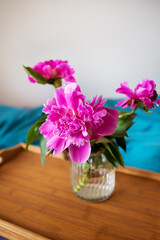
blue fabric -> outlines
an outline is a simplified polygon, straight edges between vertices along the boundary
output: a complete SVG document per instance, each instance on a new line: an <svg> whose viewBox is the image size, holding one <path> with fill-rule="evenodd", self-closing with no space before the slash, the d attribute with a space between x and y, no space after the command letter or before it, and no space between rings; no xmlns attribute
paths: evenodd
<svg viewBox="0 0 160 240"><path fill-rule="evenodd" d="M0 236L0 240L8 240L5 238Z"/></svg>
<svg viewBox="0 0 160 240"><path fill-rule="evenodd" d="M127 142L127 153L121 151L124 159L125 165L153 171L160 172L160 107L154 109L152 114L148 114L141 111L137 111L138 115L136 118L136 123L130 128L128 132L129 138L126 138ZM42 111L42 107L38 107L31 109L18 108L7 106L0 105L0 149L10 147L21 142L26 142L26 138L27 132L32 125L39 119ZM117 101L118 100L107 100L106 106L113 108ZM38 145L38 140L34 144ZM121 110L120 108L117 109Z"/></svg>
<svg viewBox="0 0 160 240"><path fill-rule="evenodd" d="M26 142L26 136L29 129L40 117L42 112L42 107L37 107L32 109L28 109L12 107L8 106L0 105L0 149L5 148L7 148L15 145L21 142ZM37 140L34 144L38 144Z"/></svg>

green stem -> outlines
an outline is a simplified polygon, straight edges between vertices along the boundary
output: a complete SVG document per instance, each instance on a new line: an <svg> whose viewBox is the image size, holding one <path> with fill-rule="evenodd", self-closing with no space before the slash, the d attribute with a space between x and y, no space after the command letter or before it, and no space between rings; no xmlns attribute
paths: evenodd
<svg viewBox="0 0 160 240"><path fill-rule="evenodd" d="M73 191L76 193L78 191L86 184L87 184L87 174L83 174L82 181L81 180L80 176L79 179L79 185L76 186Z"/></svg>
<svg viewBox="0 0 160 240"><path fill-rule="evenodd" d="M129 113L127 111L127 113L120 116L119 115L119 119L129 116L135 113L137 109L141 106L141 103L138 103L136 107Z"/></svg>
<svg viewBox="0 0 160 240"><path fill-rule="evenodd" d="M135 113L135 112L141 105L141 103L138 103L136 107L132 110L131 114Z"/></svg>

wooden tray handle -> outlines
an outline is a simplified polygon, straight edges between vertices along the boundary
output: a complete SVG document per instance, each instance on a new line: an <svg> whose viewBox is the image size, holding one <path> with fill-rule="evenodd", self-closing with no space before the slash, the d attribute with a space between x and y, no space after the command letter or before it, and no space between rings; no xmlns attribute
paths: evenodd
<svg viewBox="0 0 160 240"><path fill-rule="evenodd" d="M13 147L1 150L0 151L0 165L6 162L11 158L18 154L23 148L21 145L22 144L19 144Z"/></svg>

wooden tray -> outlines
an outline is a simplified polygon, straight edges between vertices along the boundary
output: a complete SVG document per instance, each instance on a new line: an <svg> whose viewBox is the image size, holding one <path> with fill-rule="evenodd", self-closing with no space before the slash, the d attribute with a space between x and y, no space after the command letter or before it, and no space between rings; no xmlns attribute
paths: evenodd
<svg viewBox="0 0 160 240"><path fill-rule="evenodd" d="M42 166L40 161L39 148L32 146L28 152L24 151L25 145L21 144L13 148L1 151L0 156L1 165L0 166L0 235L11 240L20 240L37 239L41 240L45 239L64 240L107 240L123 239L126 240L155 240L160 239L160 175L156 173L129 168L119 169L116 173L116 188L112 197L105 202L97 203L90 203L80 200L71 192L70 181L69 162L60 158L47 157L46 165Z"/></svg>

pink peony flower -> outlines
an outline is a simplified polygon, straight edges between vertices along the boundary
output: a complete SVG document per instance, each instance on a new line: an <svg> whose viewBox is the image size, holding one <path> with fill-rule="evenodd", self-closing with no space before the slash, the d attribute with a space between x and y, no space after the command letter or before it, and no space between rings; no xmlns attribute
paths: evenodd
<svg viewBox="0 0 160 240"><path fill-rule="evenodd" d="M75 72L74 69L70 68L70 67L67 61L58 60L52 61L54 60L49 60L51 61L39 62L32 68L35 70L43 76L46 80L51 79L62 78L69 82L75 82L75 78L72 76L74 73ZM36 82L33 78L28 75L28 79L33 83L37 83Z"/></svg>
<svg viewBox="0 0 160 240"><path fill-rule="evenodd" d="M64 89L60 87L55 90L55 98L49 99L43 109L43 112L48 115L46 120L40 128L40 133L44 135L44 137L47 141L47 149L54 150L53 154L56 155L60 153L67 148L69 149L69 153L72 161L79 162L81 163L87 161L90 155L91 151L91 147L90 140L97 140L103 136L110 135L114 133L116 128L119 115L118 110L114 109L110 109L104 106L106 101L102 101L102 95L98 99L95 96L90 103L85 102L85 97L82 93L79 86L75 83L71 83L67 85L66 84Z"/></svg>
<svg viewBox="0 0 160 240"><path fill-rule="evenodd" d="M115 91L118 93L126 94L124 95L128 96L128 99L120 100L116 106L120 106L123 108L129 107L134 108L137 106L138 100L149 108L154 108L154 104L156 104L158 107L160 103L160 98L158 101L157 99L158 95L155 89L156 87L154 81L146 79L144 79L141 84L138 84L134 91L134 92L130 89L127 82L122 83L120 88L119 88Z"/></svg>

